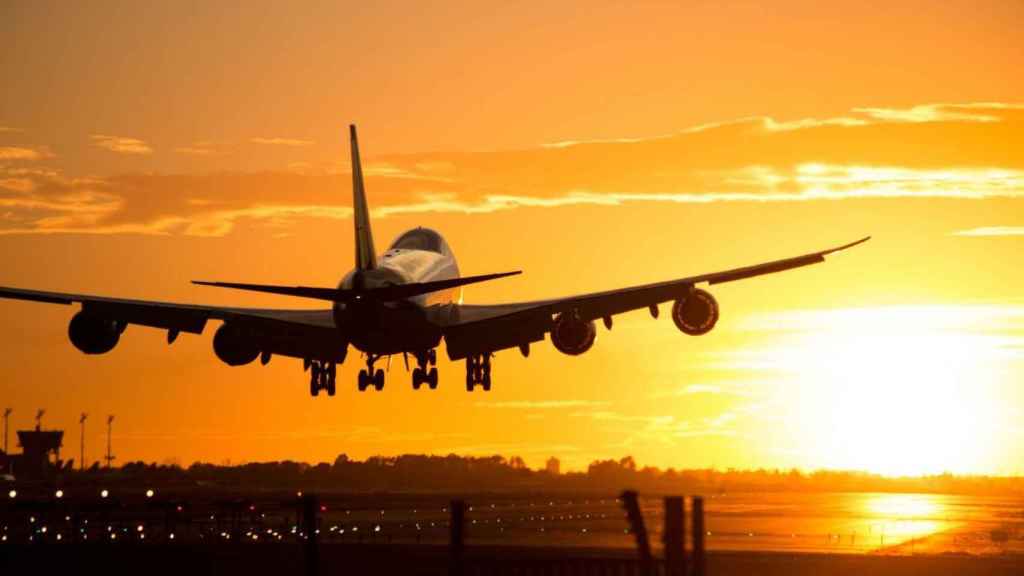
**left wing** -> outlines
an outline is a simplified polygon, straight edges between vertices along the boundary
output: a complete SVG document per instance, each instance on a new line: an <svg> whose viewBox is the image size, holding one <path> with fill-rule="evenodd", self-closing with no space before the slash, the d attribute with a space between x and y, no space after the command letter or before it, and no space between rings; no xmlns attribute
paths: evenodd
<svg viewBox="0 0 1024 576"><path fill-rule="evenodd" d="M728 270L662 282L563 298L512 304L490 305L457 305L437 318L445 336L449 357L454 360L473 355L524 345L541 340L553 327L555 318L559 313L574 312L583 322L601 318L610 319L614 315L633 310L655 307L664 302L685 298L697 284L706 283L714 285L797 268L824 261L826 256L866 242L871 236L841 246L799 256Z"/></svg>
<svg viewBox="0 0 1024 576"><path fill-rule="evenodd" d="M132 324L168 330L168 341L173 341L180 332L201 334L208 320L222 320L240 328L260 340L264 350L272 353L303 358L338 361L339 356L343 360L345 343L336 328L331 310L290 310L222 307L126 299L89 295L0 287L0 298L4 298L64 305L80 303L84 312L118 323L122 326Z"/></svg>

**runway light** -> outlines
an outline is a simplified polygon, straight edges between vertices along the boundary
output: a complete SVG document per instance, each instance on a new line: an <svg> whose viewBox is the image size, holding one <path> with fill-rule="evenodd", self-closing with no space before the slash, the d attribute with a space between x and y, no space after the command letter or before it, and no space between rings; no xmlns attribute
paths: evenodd
<svg viewBox="0 0 1024 576"><path fill-rule="evenodd" d="M59 499L63 497L65 495L64 494L63 490L58 489L55 493L55 497Z"/></svg>
<svg viewBox="0 0 1024 576"><path fill-rule="evenodd" d="M145 494L147 498L152 498L154 495L155 494L153 490L152 489L148 489Z"/></svg>
<svg viewBox="0 0 1024 576"><path fill-rule="evenodd" d="M139 532L143 532L144 528L144 526L140 524L140 525L137 526L137 531Z"/></svg>
<svg viewBox="0 0 1024 576"><path fill-rule="evenodd" d="M104 489L100 492L101 499L102 498L106 499L109 495L109 494L108 490Z"/></svg>
<svg viewBox="0 0 1024 576"><path fill-rule="evenodd" d="M175 534L174 533L170 533L169 535L169 539L172 540L176 539L175 538Z"/></svg>
<svg viewBox="0 0 1024 576"><path fill-rule="evenodd" d="M8 492L9 499L10 498L12 499L17 497L17 491L13 489Z"/></svg>

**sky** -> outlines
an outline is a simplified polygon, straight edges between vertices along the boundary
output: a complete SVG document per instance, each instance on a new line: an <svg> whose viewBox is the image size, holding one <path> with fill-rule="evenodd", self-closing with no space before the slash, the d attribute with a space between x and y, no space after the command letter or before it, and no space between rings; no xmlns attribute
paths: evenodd
<svg viewBox="0 0 1024 576"><path fill-rule="evenodd" d="M723 314L714 332L694 339L642 311L619 316L588 353L571 358L540 342L527 360L514 349L495 356L493 391L466 393L462 366L440 356L440 389L413 391L400 358L393 362L384 392L356 392L357 353L339 368L338 397L311 399L301 361L284 358L232 369L212 355L212 325L203 336L184 335L169 348L161 331L130 326L113 353L84 357L66 340L71 307L2 301L0 403L12 407L11 429L31 426L36 409L47 408L44 426L66 428L65 457L77 457L79 413L87 412L87 461L101 458L106 414L116 414L113 438L117 460L236 462L420 453L521 456L533 467L554 454L571 470L597 459L633 455L639 464L666 467L860 469L892 475L940 472L1024 474L1024 303L1020 257L1024 242L1024 63L1020 2L569 2L309 3L300 8L272 2L13 2L0 7L0 285L209 304L308 307L305 301L195 287L190 279L332 286L353 264L347 123L358 124L378 247L412 226L425 225L444 233L466 275L523 269L524 275L466 288L467 303L511 302L617 288L797 255L873 235L869 243L806 269L712 287Z"/></svg>

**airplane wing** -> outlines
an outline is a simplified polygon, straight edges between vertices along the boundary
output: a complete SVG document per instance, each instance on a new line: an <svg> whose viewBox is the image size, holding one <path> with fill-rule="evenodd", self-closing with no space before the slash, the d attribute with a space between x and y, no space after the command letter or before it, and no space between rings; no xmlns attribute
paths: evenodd
<svg viewBox="0 0 1024 576"><path fill-rule="evenodd" d="M833 248L789 258L707 274L614 290L540 301L494 305L455 305L436 319L442 327L450 359L457 360L475 354L481 354L541 341L553 327L555 317L560 313L573 312L582 320L609 319L616 314L644 308L652 308L662 303L686 297L698 283L719 284L792 269L824 261L826 256L866 242L870 237Z"/></svg>
<svg viewBox="0 0 1024 576"><path fill-rule="evenodd" d="M202 334L208 320L221 320L240 328L261 342L261 349L273 354L328 361L343 361L346 345L337 331L331 309L304 310L241 308L195 305L116 298L98 296L0 287L0 298L69 305L79 303L83 312L116 322L123 326L132 324L167 330L170 343L182 332Z"/></svg>

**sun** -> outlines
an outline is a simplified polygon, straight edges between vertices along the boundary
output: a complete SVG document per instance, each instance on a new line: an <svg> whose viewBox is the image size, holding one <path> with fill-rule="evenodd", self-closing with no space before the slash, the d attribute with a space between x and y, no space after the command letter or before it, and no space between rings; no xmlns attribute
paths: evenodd
<svg viewBox="0 0 1024 576"><path fill-rule="evenodd" d="M997 337L984 330L990 311L959 307L917 306L811 312L797 317L792 330L781 332L763 353L770 369L780 372L779 403L784 406L789 437L803 457L806 466L864 470L892 476L990 471L993 467L997 427L1006 416L998 391L1005 372Z"/></svg>

